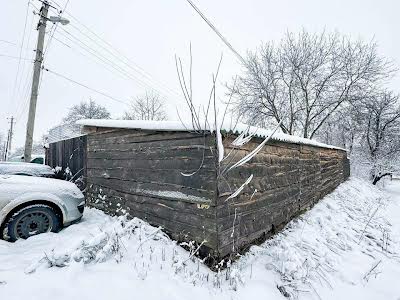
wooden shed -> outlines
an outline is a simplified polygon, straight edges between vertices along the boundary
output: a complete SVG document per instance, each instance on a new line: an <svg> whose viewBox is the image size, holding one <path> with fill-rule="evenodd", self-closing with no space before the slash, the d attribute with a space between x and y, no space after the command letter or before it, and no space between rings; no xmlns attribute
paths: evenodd
<svg viewBox="0 0 400 300"><path fill-rule="evenodd" d="M139 217L154 225L163 227L166 232L176 240L203 243L202 252L218 259L245 249L254 242L264 239L278 230L295 216L307 209L349 177L349 161L345 150L313 141L277 133L266 144L252 159L244 163L237 163L261 144L271 132L243 125L215 133L205 128L200 131L177 122L93 120L82 120L83 129L87 136L86 162L87 186L86 196L88 205L98 208L112 215L128 214L132 217Z"/></svg>

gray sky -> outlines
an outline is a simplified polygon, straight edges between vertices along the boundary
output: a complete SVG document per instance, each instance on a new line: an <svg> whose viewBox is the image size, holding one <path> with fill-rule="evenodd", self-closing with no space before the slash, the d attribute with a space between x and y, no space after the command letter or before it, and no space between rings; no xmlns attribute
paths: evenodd
<svg viewBox="0 0 400 300"><path fill-rule="evenodd" d="M123 63L118 63L136 77L146 81L148 86L161 90L167 97L167 109L170 119L177 119L176 108L184 115L185 106L181 96L175 68L174 54L181 56L188 67L189 42L192 44L194 98L197 103L206 103L211 85L211 75L215 70L222 52L223 58L219 80L221 84L232 79L241 69L237 59L185 0L162 1L158 0L116 0L112 1L98 0L70 0L66 11L94 31L130 59L131 66L135 63L152 76L150 81ZM279 40L287 30L297 32L304 28L310 32L325 30L329 31L338 30L340 33L367 40L375 39L379 46L380 53L400 64L399 18L400 2L395 0L338 0L332 1L310 0L282 0L278 1L262 0L239 1L235 0L193 0L237 50L243 55L259 46L262 41ZM17 117L13 146L22 146L24 141L27 112L27 84L33 64L22 59L17 83L14 89L18 60L1 55L19 56L19 45L22 39L27 4L28 0L14 0L2 2L2 17L0 23L0 132L5 135L8 127L7 117L13 115ZM132 97L143 93L146 89L137 80L124 78L116 71L107 69L89 54L68 40L69 35L59 28L54 36L69 46L53 39L45 59L45 66L70 78L122 100L127 101ZM70 107L90 97L108 108L114 118L121 117L126 106L71 83L50 73L44 72L38 102L34 136L36 140L51 127L57 125ZM37 36L36 25L38 17L33 17L31 5L27 20L26 39L30 36L29 49L23 50L22 58L32 58ZM71 24L63 28L101 53L108 54L104 49L83 37L78 30L85 29L71 17ZM396 76L391 85L398 92L400 77ZM222 99L225 91L221 85L217 91ZM64 6L66 0L56 0L59 5ZM31 0L35 6L40 7L40 1ZM117 59L108 55L117 64ZM15 44L4 43L1 39Z"/></svg>

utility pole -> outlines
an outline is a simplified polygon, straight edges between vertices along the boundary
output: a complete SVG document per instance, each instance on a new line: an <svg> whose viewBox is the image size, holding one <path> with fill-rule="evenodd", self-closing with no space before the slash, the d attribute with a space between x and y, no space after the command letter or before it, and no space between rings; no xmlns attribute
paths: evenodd
<svg viewBox="0 0 400 300"><path fill-rule="evenodd" d="M30 162L32 153L33 135L37 101L38 94L39 82L41 70L43 57L43 47L44 43L45 33L48 11L50 5L47 1L43 1L42 6L40 10L40 18L39 22L37 26L37 30L39 31L37 43L36 54L34 65L34 70L33 75L31 92L29 110L26 132L26 136L24 154L24 158L25 162Z"/></svg>
<svg viewBox="0 0 400 300"><path fill-rule="evenodd" d="M62 11L59 12L59 16L50 16L50 18L46 17L48 16L49 7L56 8L49 4L48 0L38 0L42 2L42 6L39 13L40 15L40 19L37 26L38 34L36 53L32 83L29 110L26 132L26 136L24 154L24 158L25 162L30 162L32 153L33 136L37 102L40 77L42 67L43 57L43 50L45 34L46 24L48 20L54 24L59 23L62 25L67 25L70 21L61 17Z"/></svg>
<svg viewBox="0 0 400 300"><path fill-rule="evenodd" d="M3 147L4 150L2 155L3 157L2 158L5 162L6 160L6 156L7 142L4 142L4 149Z"/></svg>
<svg viewBox="0 0 400 300"><path fill-rule="evenodd" d="M12 141L13 135L14 121L15 123L13 115L12 117L11 115L10 122L10 128L8 134L6 147L5 152L5 158L6 162L8 158L8 154L11 153Z"/></svg>
<svg viewBox="0 0 400 300"><path fill-rule="evenodd" d="M9 138L10 133L8 130L7 139L7 140L5 144L4 151L4 161L7 161L8 152L8 148Z"/></svg>

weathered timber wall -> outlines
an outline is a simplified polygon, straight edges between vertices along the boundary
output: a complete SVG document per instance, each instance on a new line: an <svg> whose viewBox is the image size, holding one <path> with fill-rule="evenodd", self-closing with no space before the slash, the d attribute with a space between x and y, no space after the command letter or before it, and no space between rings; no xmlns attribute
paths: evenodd
<svg viewBox="0 0 400 300"><path fill-rule="evenodd" d="M174 238L178 240L194 240L199 242L206 241L205 245L210 249L217 250L216 204L217 192L215 144L214 139L210 134L206 136L184 132L164 132L117 129L118 130L99 130L88 135L87 146L87 201L89 205L103 210L111 215L128 213L133 217L139 217L156 226L161 226ZM195 172L192 176L185 176L181 174L189 174Z"/></svg>
<svg viewBox="0 0 400 300"><path fill-rule="evenodd" d="M219 196L217 201L218 239L218 253L222 257L234 252L242 250L256 240L267 236L273 233L297 215L309 208L324 196L332 191L349 176L349 162L345 151L311 146L271 141L249 162L221 176L218 181ZM225 160L220 169L220 174L226 166L239 160L256 147L262 140L256 139L239 149L234 151L235 155L230 159ZM227 196L241 186L250 175L254 175L252 181L238 196L232 199L226 200ZM224 139L225 156L232 150L232 138Z"/></svg>
<svg viewBox="0 0 400 300"><path fill-rule="evenodd" d="M49 148L46 151L45 160L47 165L51 166L53 168L60 167L64 170L68 167L73 175L79 173L77 176L79 177L81 175L85 177L86 167L86 148L87 150L86 142L87 136L81 136L79 137L73 138L52 143L49 144Z"/></svg>
<svg viewBox="0 0 400 300"><path fill-rule="evenodd" d="M349 163L345 151L276 141L271 141L250 161L244 165L225 173L225 168L242 158L255 148L263 139L255 138L249 143L233 151L219 167L215 136L211 134L204 135L186 132L163 132L128 129L113 129L90 127L87 131L87 203L112 215L127 214L133 217L139 217L154 225L163 227L167 233L177 240L194 240L200 243L205 241L206 251L219 258L244 249L256 241L264 238L275 232L293 218L316 203L320 199L335 188L349 176ZM226 200L250 175L254 175L252 181L236 198ZM234 135L223 140L226 155L231 152Z"/></svg>

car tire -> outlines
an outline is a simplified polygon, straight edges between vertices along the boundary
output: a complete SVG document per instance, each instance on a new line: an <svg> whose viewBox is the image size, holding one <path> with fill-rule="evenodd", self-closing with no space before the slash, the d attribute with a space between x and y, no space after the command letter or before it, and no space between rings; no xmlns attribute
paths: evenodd
<svg viewBox="0 0 400 300"><path fill-rule="evenodd" d="M61 225L60 218L52 207L46 205L40 204L36 204L34 205L26 206L16 211L6 222L5 228L7 232L6 233L9 241L13 242L19 239L26 239L30 237L41 233L50 232L57 232L61 229Z"/></svg>

